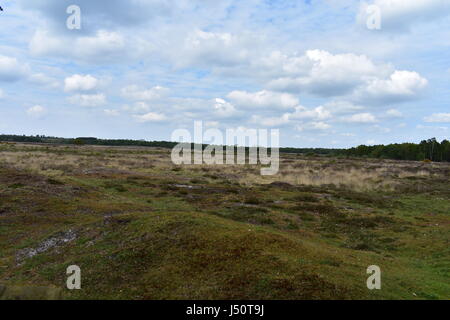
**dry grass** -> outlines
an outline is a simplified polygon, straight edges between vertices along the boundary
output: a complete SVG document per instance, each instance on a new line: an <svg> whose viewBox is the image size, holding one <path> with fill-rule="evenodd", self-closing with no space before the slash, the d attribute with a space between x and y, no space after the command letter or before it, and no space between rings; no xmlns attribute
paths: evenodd
<svg viewBox="0 0 450 320"><path fill-rule="evenodd" d="M283 154L279 174L262 178L259 166L240 165L220 166L174 166L170 160L170 150L149 148L25 145L0 145L0 267L0 282L9 288L34 286L59 287L65 283L66 265L77 264L83 269L83 290L64 294L71 299L382 299L447 299L449 291L448 279L450 190L449 184L450 164L312 157ZM365 287L367 265L380 265L383 271L383 291L369 292ZM77 239L52 248L20 262L24 252L31 252L69 232Z"/></svg>
<svg viewBox="0 0 450 320"><path fill-rule="evenodd" d="M240 165L189 165L181 167L177 167L172 164L170 158L170 150L155 148L133 147L73 146L51 146L24 144L10 145L2 147L0 154L0 163L14 168L30 170L37 173L53 176L77 173L96 168L110 168L124 171L145 172L159 171L163 170L174 171L181 170L183 175L194 176L206 173L210 176L227 180L238 180L242 185L268 184L274 182L283 182L295 185L301 185L321 187L326 186L344 187L358 191L382 190L391 191L397 187L402 179L414 179L429 178L443 179L450 170L450 165L445 163L428 163L408 161L341 159L332 159L321 157L313 158L287 154L281 154L280 169L277 175L269 176L260 176L260 166Z"/></svg>

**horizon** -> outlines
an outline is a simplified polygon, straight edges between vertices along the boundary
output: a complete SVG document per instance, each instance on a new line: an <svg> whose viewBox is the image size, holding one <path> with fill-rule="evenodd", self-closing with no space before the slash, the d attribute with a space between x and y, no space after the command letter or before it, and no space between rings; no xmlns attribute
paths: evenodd
<svg viewBox="0 0 450 320"><path fill-rule="evenodd" d="M175 144L184 142L172 140L157 140L135 139L119 138L115 139L96 137L80 136L76 137L50 136L42 135L36 134L38 135L13 134L3 133L0 132L0 136L13 136L24 137L22 136L33 138L37 137L40 138L49 138L69 140L86 139L91 139L109 141L126 141L128 140L134 142L146 142L150 143L154 142L156 143L160 142L165 143L173 143ZM405 141L392 143L371 145L363 144L356 145L345 148L327 147L300 147L286 146L280 145L278 149L309 149L342 150L346 150L359 147L360 146L370 146L368 147L385 146L399 144L415 144L417 145L424 141L429 141L434 139L436 142L441 143L445 141L449 141L448 139L444 139L440 140L435 137L425 139L421 139L417 142ZM227 144L222 144L202 143L206 145L227 146ZM185 143L198 144L193 141L185 142ZM10 140L13 142L22 143L22 141ZM245 147L251 147L247 144L242 146ZM242 145L236 144L233 146L240 146ZM261 147L259 144L257 147Z"/></svg>
<svg viewBox="0 0 450 320"><path fill-rule="evenodd" d="M107 6L100 1L40 1L21 0L14 2L2 2L0 40L0 133L55 136L64 138L93 136L102 139L120 139L170 141L173 130L193 128L194 121L201 120L211 128L259 128L280 130L280 146L292 148L349 148L358 146L403 143L420 143L424 137L435 137L440 141L449 138L450 72L450 4L438 0L409 2L380 0L370 1L270 1L254 0L244 3L236 1L207 2L177 0L169 2L155 0L123 4L119 1L109 1ZM80 28L68 28L76 11L68 10L72 4L80 8ZM381 11L379 25L375 21L368 5L374 5Z"/></svg>

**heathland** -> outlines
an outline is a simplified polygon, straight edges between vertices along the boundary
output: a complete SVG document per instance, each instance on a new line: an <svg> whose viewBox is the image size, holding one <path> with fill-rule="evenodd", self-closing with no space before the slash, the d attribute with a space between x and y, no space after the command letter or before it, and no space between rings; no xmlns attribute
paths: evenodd
<svg viewBox="0 0 450 320"><path fill-rule="evenodd" d="M203 165L177 166L171 163L169 148L56 145L18 144L0 144L0 298L59 297L67 299L417 299L450 299L450 162L408 161L350 158L282 153L279 174L261 177L258 165ZM66 268L71 265L80 266L82 275L82 290L66 290ZM381 267L382 290L369 290L366 285L367 269L371 264Z"/></svg>

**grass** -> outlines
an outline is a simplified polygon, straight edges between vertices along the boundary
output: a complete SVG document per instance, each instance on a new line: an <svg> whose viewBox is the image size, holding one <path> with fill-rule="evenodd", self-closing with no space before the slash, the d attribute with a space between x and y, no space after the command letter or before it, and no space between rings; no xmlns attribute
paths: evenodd
<svg viewBox="0 0 450 320"><path fill-rule="evenodd" d="M0 147L0 289L0 298L48 298L60 296L68 299L450 299L450 239L449 164L318 158L283 154L281 172L275 177L257 177L257 166L172 166L167 150L148 148L132 148L18 145ZM82 291L65 290L66 268L74 263L82 269ZM376 264L382 269L382 290L369 291L366 287L366 267ZM29 258L19 254L41 246L56 238L56 245ZM57 238L69 231L76 235L73 240L65 242ZM339 172L339 180L332 181L331 172Z"/></svg>

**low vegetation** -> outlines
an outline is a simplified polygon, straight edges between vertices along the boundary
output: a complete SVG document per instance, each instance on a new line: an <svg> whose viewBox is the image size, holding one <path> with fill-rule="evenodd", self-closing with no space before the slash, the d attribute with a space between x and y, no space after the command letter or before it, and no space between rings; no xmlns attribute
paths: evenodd
<svg viewBox="0 0 450 320"><path fill-rule="evenodd" d="M443 162L450 162L450 141L444 140L439 143L435 138L424 140L418 144L410 143L369 146L361 145L355 148L343 149L311 148L294 148L286 147L280 148L280 153L300 154L312 157L319 155L330 157L348 157L371 158L401 160L426 161ZM98 139L94 137L65 138L42 136L9 135L0 134L0 144L14 144L15 142L28 143L53 144L104 146L138 146L145 147L172 148L178 143L165 141L153 141L122 139ZM203 149L207 146L203 144Z"/></svg>
<svg viewBox="0 0 450 320"><path fill-rule="evenodd" d="M170 150L162 148L59 145L0 144L0 298L133 299L450 299L450 163L357 159L282 154L280 172L274 176L260 176L258 166L174 166L170 160ZM77 264L82 269L82 290L65 290L66 267ZM382 269L382 290L368 290L366 268L376 264Z"/></svg>

